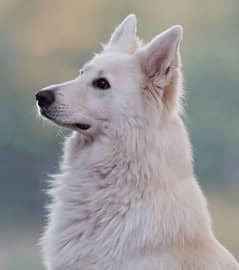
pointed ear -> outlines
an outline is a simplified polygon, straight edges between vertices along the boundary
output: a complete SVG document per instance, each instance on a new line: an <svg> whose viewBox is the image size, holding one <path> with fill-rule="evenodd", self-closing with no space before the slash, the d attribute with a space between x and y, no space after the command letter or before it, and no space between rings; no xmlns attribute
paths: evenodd
<svg viewBox="0 0 239 270"><path fill-rule="evenodd" d="M181 112L183 111L181 99L183 97L182 76L180 68L181 62L179 50L179 45L182 38L183 30L181 26L173 26L155 38L138 52L142 69L145 74L145 83L144 90L147 94L147 96L152 96L156 101L160 100L166 109L171 112Z"/></svg>
<svg viewBox="0 0 239 270"><path fill-rule="evenodd" d="M156 75L154 74L163 75L167 75L169 70L172 65L176 66L179 65L179 59L177 59L177 52L180 42L182 38L183 30L182 26L177 25L172 27L165 31L155 38L148 44L142 49L142 56L143 66L144 70L149 77Z"/></svg>
<svg viewBox="0 0 239 270"><path fill-rule="evenodd" d="M121 51L127 53L134 53L137 47L136 26L136 17L134 14L130 14L122 21L120 25L116 28L111 36L109 43L106 45L105 49L116 50Z"/></svg>

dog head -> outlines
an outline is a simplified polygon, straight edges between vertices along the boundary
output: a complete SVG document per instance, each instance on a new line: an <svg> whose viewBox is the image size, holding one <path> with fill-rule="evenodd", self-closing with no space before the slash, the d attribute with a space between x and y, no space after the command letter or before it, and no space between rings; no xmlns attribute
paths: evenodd
<svg viewBox="0 0 239 270"><path fill-rule="evenodd" d="M37 104L41 115L58 125L75 130L85 135L95 136L100 133L105 134L120 134L134 128L138 125L144 126L148 123L155 124L154 121L159 122L162 115L166 114L170 115L180 111L180 100L181 94L178 85L180 82L180 69L179 44L182 37L182 26L174 26L157 36L149 43L142 47L136 35L136 19L135 15L129 15L114 31L108 43L100 54L98 54L82 68L78 77L72 80L59 84L49 86L41 90L36 94Z"/></svg>

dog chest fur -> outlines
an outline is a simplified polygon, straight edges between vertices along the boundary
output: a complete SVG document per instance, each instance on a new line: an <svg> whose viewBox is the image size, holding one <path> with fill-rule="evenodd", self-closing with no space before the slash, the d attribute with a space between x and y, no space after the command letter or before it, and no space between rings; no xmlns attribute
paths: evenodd
<svg viewBox="0 0 239 270"><path fill-rule="evenodd" d="M131 149L124 149L118 141L114 146L108 141L103 141L90 146L79 141L83 139L78 134L74 134L68 139L65 150L68 154L62 165L61 174L55 177L51 192L53 196L48 227L43 240L45 253L51 270L80 266L75 269L116 269L120 269L126 262L130 262L130 257L138 257L143 250L149 250L149 257L160 247L162 253L169 247L184 247L186 241L190 243L205 238L205 234L210 236L210 225L204 200L191 174L191 167L187 163L190 159L184 149L177 148L168 149L169 152L174 149L172 156L179 156L184 155L184 161L178 169L178 175L174 175L177 170L173 170L174 174L170 175L168 167L175 166L173 158L169 163L166 159L169 154L165 153L161 160L160 145L167 143L162 132L150 148L147 143L148 152L144 150L143 142L139 143L142 149L138 149L138 154L131 159ZM185 136L182 123L177 119L171 128L176 128L178 139L181 140L180 135ZM180 175L183 170L185 175ZM192 203L195 208L190 208ZM181 179L172 179L177 177Z"/></svg>

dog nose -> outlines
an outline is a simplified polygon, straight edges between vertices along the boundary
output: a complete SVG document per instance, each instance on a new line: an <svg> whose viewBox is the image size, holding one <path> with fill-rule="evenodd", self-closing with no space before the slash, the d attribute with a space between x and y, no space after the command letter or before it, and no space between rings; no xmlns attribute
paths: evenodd
<svg viewBox="0 0 239 270"><path fill-rule="evenodd" d="M35 96L39 106L42 108L43 107L47 108L48 107L55 101L55 96L53 91L51 90L42 90L38 92L37 92Z"/></svg>

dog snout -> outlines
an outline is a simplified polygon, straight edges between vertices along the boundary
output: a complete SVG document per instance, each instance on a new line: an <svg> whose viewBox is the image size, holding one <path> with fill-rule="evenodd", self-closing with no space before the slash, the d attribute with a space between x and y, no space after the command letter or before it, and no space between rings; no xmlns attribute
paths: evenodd
<svg viewBox="0 0 239 270"><path fill-rule="evenodd" d="M39 107L44 108L48 108L55 100L55 95L53 90L47 89L49 90L42 90L36 93L35 97L36 97L37 102L39 106Z"/></svg>

